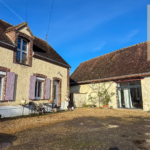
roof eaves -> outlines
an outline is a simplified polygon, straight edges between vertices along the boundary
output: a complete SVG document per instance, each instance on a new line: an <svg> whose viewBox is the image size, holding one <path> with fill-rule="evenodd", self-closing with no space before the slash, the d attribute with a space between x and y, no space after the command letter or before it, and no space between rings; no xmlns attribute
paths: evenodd
<svg viewBox="0 0 150 150"><path fill-rule="evenodd" d="M45 57L40 55L35 52L34 51L34 55L38 56L45 59L52 61L56 63L60 64L69 68L71 68L71 66L69 65L67 65L63 63L61 63L52 59Z"/></svg>
<svg viewBox="0 0 150 150"><path fill-rule="evenodd" d="M118 76L107 78L96 79L81 81L69 83L73 85L74 84L90 83L97 82L107 81L114 80L118 80L123 78L136 77L150 76L150 72L148 72L144 73L132 74L128 75Z"/></svg>
<svg viewBox="0 0 150 150"><path fill-rule="evenodd" d="M16 47L15 45L10 44L3 41L0 41L0 42L9 46Z"/></svg>

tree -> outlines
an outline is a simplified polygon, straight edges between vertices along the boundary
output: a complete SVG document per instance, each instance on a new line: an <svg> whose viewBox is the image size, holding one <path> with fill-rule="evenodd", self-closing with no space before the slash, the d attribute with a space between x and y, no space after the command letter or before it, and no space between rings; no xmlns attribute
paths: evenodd
<svg viewBox="0 0 150 150"><path fill-rule="evenodd" d="M88 101L92 103L94 105L98 102L99 102L99 106L100 108L100 103L103 103L103 105L108 105L108 104L111 100L111 98L115 93L109 91L109 89L111 86L112 82L109 84L107 88L106 87L106 83L102 82L104 83L96 83L96 84L94 83L90 85L90 87L92 90L92 91L89 95Z"/></svg>

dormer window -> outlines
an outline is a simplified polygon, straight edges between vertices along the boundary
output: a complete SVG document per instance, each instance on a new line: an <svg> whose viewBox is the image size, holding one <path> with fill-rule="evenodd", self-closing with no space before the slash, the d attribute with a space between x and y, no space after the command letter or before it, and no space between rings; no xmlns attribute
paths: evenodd
<svg viewBox="0 0 150 150"><path fill-rule="evenodd" d="M28 42L25 40L21 38L18 38L17 53L16 62L19 63L24 64L28 64L28 59L26 58L28 58L27 54L28 56Z"/></svg>

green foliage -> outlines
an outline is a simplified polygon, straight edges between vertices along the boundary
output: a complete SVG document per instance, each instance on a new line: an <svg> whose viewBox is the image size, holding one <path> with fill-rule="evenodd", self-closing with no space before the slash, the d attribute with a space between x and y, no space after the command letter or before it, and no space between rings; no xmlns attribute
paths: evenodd
<svg viewBox="0 0 150 150"><path fill-rule="evenodd" d="M95 107L97 106L92 104L89 104L85 105L85 107Z"/></svg>
<svg viewBox="0 0 150 150"><path fill-rule="evenodd" d="M82 107L87 107L85 101L82 105Z"/></svg>
<svg viewBox="0 0 150 150"><path fill-rule="evenodd" d="M98 84L90 86L91 89L92 87L92 91L89 95L88 101L92 103L94 105L96 105L97 102L99 102L99 107L101 102L102 103L104 104L102 105L109 105L107 104L111 101L111 97L116 93L110 92L109 94L108 90L111 85L109 85L106 89L105 84L106 83L98 83ZM95 94L94 95L94 96L91 95Z"/></svg>
<svg viewBox="0 0 150 150"><path fill-rule="evenodd" d="M96 105L97 102L96 97L92 97L90 94L89 97L88 101L92 103L92 105Z"/></svg>

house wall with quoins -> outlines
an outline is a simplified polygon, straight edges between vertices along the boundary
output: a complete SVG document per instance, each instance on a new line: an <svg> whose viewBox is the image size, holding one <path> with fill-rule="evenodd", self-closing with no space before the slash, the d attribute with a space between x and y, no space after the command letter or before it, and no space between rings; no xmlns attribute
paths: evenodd
<svg viewBox="0 0 150 150"><path fill-rule="evenodd" d="M9 69L8 71L14 72L16 77L15 80L14 101L8 101L0 102L0 106L8 106L19 105L21 102L21 100L27 100L27 103L33 100L29 100L29 92L30 76L32 75L39 74L37 73L42 74L46 76L51 79L51 91L50 89L51 94L50 99L52 103L53 101L52 97L53 87L53 77L61 79L61 102L64 102L66 98L66 93L68 89L68 78L67 80L68 74L68 69L64 67L41 60L33 57L32 60L32 67L24 65L13 63L13 57L14 51L1 47L0 48L0 66L2 66ZM48 102L49 101L47 100L42 99L44 100L40 100L37 102L44 103ZM59 76L61 75L57 73L60 72L61 72L62 76Z"/></svg>
<svg viewBox="0 0 150 150"><path fill-rule="evenodd" d="M53 92L53 86L54 80L59 79L60 83L59 88L60 86L59 95L59 106L61 103L65 103L66 99L66 93L69 93L69 73L70 67L67 63L47 42L32 35L31 31L26 22L12 27L12 25L0 20L0 27L4 32L5 36L3 37L5 42L0 41L0 72L5 74L3 81L3 85L2 96L0 100L0 106L4 106L6 110L7 106L20 106L22 100L26 100L26 103L29 104L29 102L40 103L53 103L54 99ZM18 63L16 62L17 52L17 43L19 37L26 40L28 44L27 60L27 64ZM38 99L34 97L35 92L33 92L35 87L31 89L31 80L36 78L37 79L39 78L43 80L42 98ZM37 51L35 50L38 53L33 52L34 49L33 46L36 46ZM9 80L9 83L13 85L13 91L11 85L8 84L7 80ZM46 53L46 57L42 55ZM5 116L4 112L1 114ZM2 110L0 110L0 114L1 112Z"/></svg>

